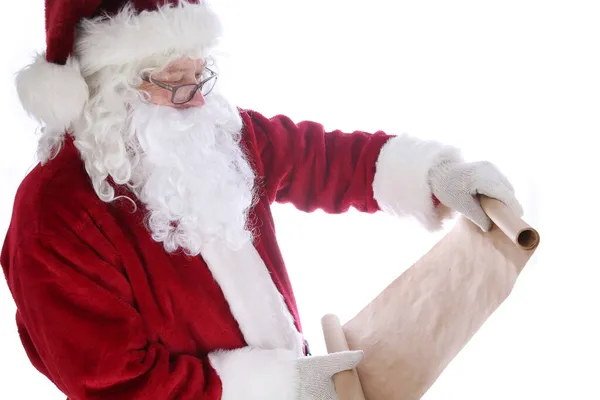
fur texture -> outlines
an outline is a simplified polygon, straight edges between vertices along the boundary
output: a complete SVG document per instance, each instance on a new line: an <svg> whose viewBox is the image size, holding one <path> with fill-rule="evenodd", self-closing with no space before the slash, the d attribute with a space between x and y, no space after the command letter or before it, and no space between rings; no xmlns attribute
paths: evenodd
<svg viewBox="0 0 600 400"><path fill-rule="evenodd" d="M16 77L16 87L21 104L27 113L41 123L45 125L47 130L54 131L62 131L69 128L72 121L79 117L88 98L88 87L80 72L78 63L70 57L65 65L60 65L48 62L43 54L37 54L33 63L19 71Z"/></svg>
<svg viewBox="0 0 600 400"><path fill-rule="evenodd" d="M133 60L146 58L154 55L161 56L176 54L193 56L201 58L208 57L212 49L217 46L222 33L222 26L216 14L204 2L200 4L192 4L182 0L178 6L168 4L154 11L144 11L139 13L131 6L127 6L114 16L109 17L100 17L83 21L77 35L75 46L75 53L80 62L83 75L88 76L109 65L125 65Z"/></svg>
<svg viewBox="0 0 600 400"><path fill-rule="evenodd" d="M297 357L303 353L303 338L294 325L294 320L287 307L281 294L277 289L264 262L254 247L250 243L237 251L233 251L217 241L206 246L202 250L202 254L213 276L221 288L246 340L249 345L266 349L273 349L277 348L291 350ZM253 299L252 303L247 301Z"/></svg>
<svg viewBox="0 0 600 400"><path fill-rule="evenodd" d="M253 400L295 400L297 396L297 372L294 360L296 358L293 353L285 350L265 350L249 347L245 347L237 350L212 352L209 356L210 362L219 375L223 384L222 400L236 400L240 399Z"/></svg>
<svg viewBox="0 0 600 400"><path fill-rule="evenodd" d="M383 147L377 161L373 185L374 196L382 210L396 216L413 216L428 230L433 231L441 228L443 220L450 215L451 211L441 203L437 208L433 203L431 190L429 184L429 173L432 167L443 161L461 161L461 155L458 149L433 141L425 141L405 135L401 135L390 139Z"/></svg>

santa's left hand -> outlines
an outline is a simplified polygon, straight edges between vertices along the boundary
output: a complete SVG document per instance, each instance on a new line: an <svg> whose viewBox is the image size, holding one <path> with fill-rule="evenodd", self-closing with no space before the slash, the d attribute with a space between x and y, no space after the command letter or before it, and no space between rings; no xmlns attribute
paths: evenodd
<svg viewBox="0 0 600 400"><path fill-rule="evenodd" d="M477 195L482 195L499 200L505 204L519 216L523 216L523 208L516 198L514 188L508 180L494 165L487 161L470 163L445 161L432 168L429 175L432 193L442 204L462 214L486 232L492 228L493 223L481 207Z"/></svg>

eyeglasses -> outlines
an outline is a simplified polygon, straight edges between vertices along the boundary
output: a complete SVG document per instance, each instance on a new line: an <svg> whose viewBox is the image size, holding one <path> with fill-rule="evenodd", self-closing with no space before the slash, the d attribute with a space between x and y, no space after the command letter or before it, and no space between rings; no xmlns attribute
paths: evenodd
<svg viewBox="0 0 600 400"><path fill-rule="evenodd" d="M185 84L176 86L172 86L153 79L150 75L143 75L141 79L172 92L171 102L175 104L184 104L192 100L198 90L201 90L202 96L207 96L213 89L217 81L218 73L204 66L204 71L208 72L209 76L205 78L196 84Z"/></svg>

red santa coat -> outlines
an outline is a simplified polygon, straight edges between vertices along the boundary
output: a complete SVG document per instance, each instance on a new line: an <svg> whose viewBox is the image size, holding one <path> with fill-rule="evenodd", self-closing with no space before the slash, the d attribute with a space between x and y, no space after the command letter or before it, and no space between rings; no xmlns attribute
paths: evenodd
<svg viewBox="0 0 600 400"><path fill-rule="evenodd" d="M249 252L225 261L216 254L212 266L207 253L196 257L166 253L161 244L153 241L144 224L144 206L139 204L136 212L126 200L106 204L96 197L75 146L68 139L56 158L33 170L18 189L12 218L0 260L17 308L16 322L22 343L33 365L71 399L279 399L294 398L293 372L266 358L257 348L270 349L301 342L301 326L292 287L278 246L270 207L274 202L291 203L305 213L318 209L331 213L342 213L353 207L368 214L383 210L394 214L416 216L428 229L438 228L444 215L433 205L427 183L427 170L442 158L456 157L455 150L433 142L422 142L404 136L359 132L326 132L320 124L309 122L294 123L285 116L267 118L253 111L243 111L244 133L243 143L261 184L260 200L251 213L257 238ZM227 351L247 347L246 355L228 356Z"/></svg>

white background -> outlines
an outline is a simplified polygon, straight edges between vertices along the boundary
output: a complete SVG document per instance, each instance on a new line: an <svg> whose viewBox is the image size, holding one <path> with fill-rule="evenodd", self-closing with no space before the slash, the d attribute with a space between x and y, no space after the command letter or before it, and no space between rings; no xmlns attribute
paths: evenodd
<svg viewBox="0 0 600 400"><path fill-rule="evenodd" d="M285 0L217 1L223 10L231 52L230 64L220 82L227 85L240 106L256 109L267 115L284 113L296 120L309 119L320 121L329 129L406 132L419 137L433 138L461 147L469 159L487 159L498 165L511 179L526 210L525 218L542 233L542 245L517 282L513 293L446 370L424 399L600 399L600 326L600 263L598 259L598 141L600 129L600 10L598 1L380 1ZM316 354L324 351L319 320L324 313L335 312L345 321L433 245L444 233L428 234L412 221L352 212L344 215L304 214L288 206L274 208L281 246L289 267L306 332ZM0 137L0 235L7 230L16 186L34 165L35 125L19 107L13 84L13 74L44 46L43 1L25 0L13 3L0 17L2 64L0 93L3 127ZM3 282L0 286L0 399L60 399L65 398L30 365L15 332L13 300Z"/></svg>

